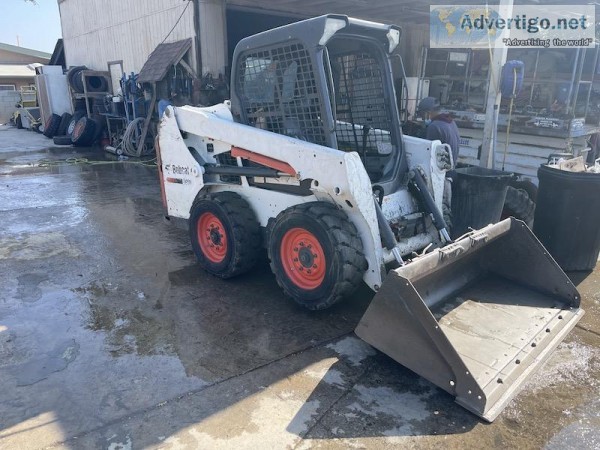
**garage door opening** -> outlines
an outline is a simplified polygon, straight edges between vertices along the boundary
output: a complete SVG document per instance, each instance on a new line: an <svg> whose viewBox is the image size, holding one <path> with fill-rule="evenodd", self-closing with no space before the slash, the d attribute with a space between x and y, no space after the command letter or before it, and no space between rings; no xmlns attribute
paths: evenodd
<svg viewBox="0 0 600 450"><path fill-rule="evenodd" d="M228 57L229 67L231 67L233 54L235 47L239 41L246 37L277 27L302 20L304 17L293 17L282 15L276 13L258 12L251 12L247 10L242 10L227 8L227 29Z"/></svg>

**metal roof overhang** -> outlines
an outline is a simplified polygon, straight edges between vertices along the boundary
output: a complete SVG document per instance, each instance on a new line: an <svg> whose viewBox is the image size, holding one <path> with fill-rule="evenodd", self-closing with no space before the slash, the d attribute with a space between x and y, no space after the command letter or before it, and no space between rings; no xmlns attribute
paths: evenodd
<svg viewBox="0 0 600 450"><path fill-rule="evenodd" d="M398 24L402 25L411 24L424 25L429 24L429 17L430 5L479 5L484 4L497 5L499 1L471 0L435 0L431 1L411 0L227 0L227 6L231 9L244 10L277 14L301 18L313 17L325 14L338 14L390 24ZM568 4L577 4L588 5L590 0L515 0L514 5L529 5L543 7L551 5Z"/></svg>

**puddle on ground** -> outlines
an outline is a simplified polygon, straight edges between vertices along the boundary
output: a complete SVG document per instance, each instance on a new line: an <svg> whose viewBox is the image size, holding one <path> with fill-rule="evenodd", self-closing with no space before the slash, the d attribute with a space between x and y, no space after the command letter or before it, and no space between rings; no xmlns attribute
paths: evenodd
<svg viewBox="0 0 600 450"><path fill-rule="evenodd" d="M0 259L31 260L60 256L75 257L80 256L80 252L76 247L69 243L63 234L58 232L49 232L47 233L29 234L21 235L14 237L0 239Z"/></svg>
<svg viewBox="0 0 600 450"><path fill-rule="evenodd" d="M53 373L66 369L68 365L76 359L79 354L79 344L73 339L69 339L58 344L50 351L33 359L13 367L11 371L16 380L16 386L27 386L32 385L47 378Z"/></svg>
<svg viewBox="0 0 600 450"><path fill-rule="evenodd" d="M34 302L40 299L42 295L42 291L39 286L42 283L48 280L48 275L41 273L27 273L17 277L18 282L17 295L18 299L28 302Z"/></svg>
<svg viewBox="0 0 600 450"><path fill-rule="evenodd" d="M127 354L152 355L170 355L175 353L175 332L173 323L169 320L158 316L163 306L158 299L155 303L148 303L146 296L142 291L122 288L121 286L96 281L73 290L82 294L89 304L89 311L85 324L86 329L105 332L107 348L112 356L121 356Z"/></svg>

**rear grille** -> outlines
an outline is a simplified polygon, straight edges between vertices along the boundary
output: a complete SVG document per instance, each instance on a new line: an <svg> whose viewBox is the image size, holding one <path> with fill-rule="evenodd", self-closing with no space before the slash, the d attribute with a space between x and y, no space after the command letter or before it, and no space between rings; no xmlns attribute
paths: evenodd
<svg viewBox="0 0 600 450"><path fill-rule="evenodd" d="M279 47L275 47L243 55L240 59L239 76L237 80L241 104L248 125L322 145L326 145L326 139L321 118L321 105L312 62L308 51L299 42Z"/></svg>

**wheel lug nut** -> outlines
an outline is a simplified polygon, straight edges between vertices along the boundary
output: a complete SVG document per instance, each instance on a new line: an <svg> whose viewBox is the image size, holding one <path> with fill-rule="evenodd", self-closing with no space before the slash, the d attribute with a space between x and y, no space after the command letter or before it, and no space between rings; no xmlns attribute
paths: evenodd
<svg viewBox="0 0 600 450"><path fill-rule="evenodd" d="M312 254L313 258L317 258L317 254L313 254L313 256Z"/></svg>
<svg viewBox="0 0 600 450"><path fill-rule="evenodd" d="M301 271L303 271L303 266L300 266L299 269Z"/></svg>
<svg viewBox="0 0 600 450"><path fill-rule="evenodd" d="M309 268L307 271L308 274L311 274L311 270Z"/></svg>
<svg viewBox="0 0 600 450"><path fill-rule="evenodd" d="M304 242L300 242L299 245L303 247L304 246Z"/></svg>
<svg viewBox="0 0 600 450"><path fill-rule="evenodd" d="M315 269L317 268L317 265L315 264L311 267Z"/></svg>
<svg viewBox="0 0 600 450"><path fill-rule="evenodd" d="M298 258L294 258L293 260L294 262L298 262Z"/></svg>

